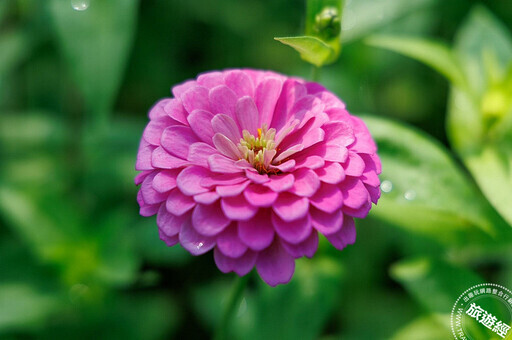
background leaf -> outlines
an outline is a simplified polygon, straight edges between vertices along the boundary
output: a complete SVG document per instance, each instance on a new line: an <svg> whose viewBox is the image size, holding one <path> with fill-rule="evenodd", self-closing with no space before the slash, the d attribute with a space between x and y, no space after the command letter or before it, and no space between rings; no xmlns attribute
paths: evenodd
<svg viewBox="0 0 512 340"><path fill-rule="evenodd" d="M327 44L318 38L311 36L298 36L296 37L278 37L274 39L284 44L292 47L300 53L302 59L318 67L320 67L335 60L336 54L334 50Z"/></svg>
<svg viewBox="0 0 512 340"><path fill-rule="evenodd" d="M492 239L497 240L505 234L510 238L509 230L494 212L468 178L442 146L431 138L415 130L404 125L380 118L366 116L364 119L377 143L383 167L381 178L383 193L378 206L373 212L376 216L397 224L413 232L426 233L441 242L462 244L469 241L476 242L488 242Z"/></svg>
<svg viewBox="0 0 512 340"><path fill-rule="evenodd" d="M441 43L417 38L377 35L369 38L365 41L371 45L388 49L402 54L422 62L428 65L443 75L455 86L465 89L467 85L466 84L465 76L462 71L457 59L453 54L449 47Z"/></svg>
<svg viewBox="0 0 512 340"><path fill-rule="evenodd" d="M64 53L65 58L77 85L84 97L87 110L99 115L111 110L126 66L128 56L132 43L136 20L137 0L94 1L86 11L75 11L70 5L69 1L57 0L50 0L49 5L49 10L51 14L60 47Z"/></svg>

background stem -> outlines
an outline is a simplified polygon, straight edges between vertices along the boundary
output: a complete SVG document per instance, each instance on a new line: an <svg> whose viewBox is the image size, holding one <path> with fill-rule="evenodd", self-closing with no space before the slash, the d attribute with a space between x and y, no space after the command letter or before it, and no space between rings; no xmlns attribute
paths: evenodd
<svg viewBox="0 0 512 340"><path fill-rule="evenodd" d="M242 277L237 276L225 306L225 309L221 321L218 326L215 333L214 340L225 340L226 338L228 328L237 307L238 307L249 278L250 274L248 274Z"/></svg>

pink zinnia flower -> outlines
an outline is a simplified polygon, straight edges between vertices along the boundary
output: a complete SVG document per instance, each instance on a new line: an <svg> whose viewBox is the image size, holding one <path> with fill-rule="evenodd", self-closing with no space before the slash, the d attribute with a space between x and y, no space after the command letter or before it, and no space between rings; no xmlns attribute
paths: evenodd
<svg viewBox="0 0 512 340"><path fill-rule="evenodd" d="M169 246L179 243L193 255L203 254L213 249L215 262L222 272L234 271L243 277L255 266L262 279L271 286L290 281L294 271L296 258L313 256L318 246L318 233L323 234L338 250L355 241L354 217L364 218L380 197L379 178L381 164L376 152L376 146L363 122L348 113L343 102L319 84L270 72L251 70L230 70L205 73L172 89L174 97L161 100L149 112L150 121L143 134L137 158L136 169L142 171L135 179L137 185L142 184L137 196L142 216L156 215L160 236Z"/></svg>

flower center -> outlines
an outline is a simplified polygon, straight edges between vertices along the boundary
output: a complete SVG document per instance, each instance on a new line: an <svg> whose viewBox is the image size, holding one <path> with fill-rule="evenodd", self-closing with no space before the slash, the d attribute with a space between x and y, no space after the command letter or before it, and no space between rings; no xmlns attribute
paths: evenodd
<svg viewBox="0 0 512 340"><path fill-rule="evenodd" d="M273 128L269 129L265 123L261 128L258 129L258 135L256 137L246 130L242 130L243 138L240 139L240 143L237 145L244 158L261 174L276 174L280 171L276 168L270 168L272 160L276 154L276 147L274 139L277 131Z"/></svg>

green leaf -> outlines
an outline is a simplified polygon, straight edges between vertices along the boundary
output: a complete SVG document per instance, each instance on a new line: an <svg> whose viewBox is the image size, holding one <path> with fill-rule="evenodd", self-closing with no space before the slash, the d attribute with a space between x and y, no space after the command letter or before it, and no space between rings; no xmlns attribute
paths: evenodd
<svg viewBox="0 0 512 340"><path fill-rule="evenodd" d="M408 340L412 339L419 340L429 340L448 339L452 337L452 333L447 329L442 326L435 318L428 316L424 316L414 320L396 332L390 340Z"/></svg>
<svg viewBox="0 0 512 340"><path fill-rule="evenodd" d="M487 145L477 153L465 155L464 161L468 168L475 178L477 183L490 202L508 223L512 226L512 209L511 204L512 182L512 149L495 145Z"/></svg>
<svg viewBox="0 0 512 340"><path fill-rule="evenodd" d="M288 284L270 288L257 277L258 283L255 290L246 289L241 303L236 310L236 315L230 326L233 339L242 339L317 339L336 305L342 291L341 287L343 272L339 263L327 257L316 257L312 259L303 259L296 261L296 270L293 278ZM194 296L194 304L198 315L206 325L212 328L220 322L220 318L231 286L226 283L221 282L196 289Z"/></svg>
<svg viewBox="0 0 512 340"><path fill-rule="evenodd" d="M34 40L29 33L21 29L11 30L0 35L0 52L0 79L16 68L19 65L29 56L34 44Z"/></svg>
<svg viewBox="0 0 512 340"><path fill-rule="evenodd" d="M251 328L239 327L239 339L260 339L264 338L283 339L317 339L320 334L339 298L341 292L340 287L342 280L342 270L339 263L327 258L316 258L312 260L304 259L297 262L296 272L290 283L272 288L261 282L259 295L253 300L248 299L247 304L256 303L254 323L256 327Z"/></svg>
<svg viewBox="0 0 512 340"><path fill-rule="evenodd" d="M24 283L18 282L13 282L9 283L4 283L0 285L0 334L10 331L19 330L27 330L27 328L42 326L47 319L56 311L59 306L59 300L56 296L41 292L36 288Z"/></svg>
<svg viewBox="0 0 512 340"><path fill-rule="evenodd" d="M482 7L476 7L471 13L468 19L457 35L455 49L471 84L471 94L452 89L449 102L448 129L450 140L468 168L482 191L489 201L500 214L512 227L512 210L509 203L512 190L512 126L510 122L512 115L512 108L504 112L505 116L491 128L486 123L482 105L486 94L493 90L493 78L500 74L505 78L507 69L512 65L512 36L501 23Z"/></svg>
<svg viewBox="0 0 512 340"><path fill-rule="evenodd" d="M51 149L57 146L62 146L66 140L67 133L62 120L57 119L53 113L42 111L32 111L28 112L2 112L0 127L0 142L2 145L2 152L19 153L21 148L25 149L23 153L31 152L40 153L41 149Z"/></svg>
<svg viewBox="0 0 512 340"><path fill-rule="evenodd" d="M96 115L105 115L111 109L120 86L134 34L139 0L127 0L93 1L88 9L83 11L74 11L69 1L61 0L50 0L49 6L58 42L78 87L84 97L87 110Z"/></svg>
<svg viewBox="0 0 512 340"><path fill-rule="evenodd" d="M468 242L485 243L491 244L501 239L506 240L512 237L510 230L489 205L470 180L455 162L450 154L434 139L410 127L381 118L365 117L364 119L377 143L383 170L381 177L383 193L378 205L372 212L375 216L398 225L414 233L420 233L432 238L443 244L450 245L463 245Z"/></svg>
<svg viewBox="0 0 512 340"><path fill-rule="evenodd" d="M344 8L342 20L342 41L345 43L359 39L374 31L379 31L391 23L409 15L427 12L426 9L436 4L438 0L388 0L384 1L366 0L350 1Z"/></svg>
<svg viewBox="0 0 512 340"><path fill-rule="evenodd" d="M42 258L48 258L55 250L60 245L64 244L68 240L66 236L56 223L36 204L34 199L21 191L3 185L0 188L0 212L4 217L10 223L14 230L26 240Z"/></svg>
<svg viewBox="0 0 512 340"><path fill-rule="evenodd" d="M512 37L504 25L482 6L476 6L471 12L468 18L457 33L455 44L455 49L470 84L475 94L482 94L488 85L485 67L486 63L485 56L486 53L492 53L498 64L497 66L503 70L509 65L512 60Z"/></svg>
<svg viewBox="0 0 512 340"><path fill-rule="evenodd" d="M366 42L371 45L388 49L420 61L433 68L446 77L454 85L463 89L466 89L466 80L457 59L449 47L441 43L420 38L389 36L378 35L367 38Z"/></svg>
<svg viewBox="0 0 512 340"><path fill-rule="evenodd" d="M416 258L401 261L393 265L390 270L392 277L403 285L409 293L417 301L425 308L436 316L436 320L449 329L449 315L456 300L464 291L474 285L485 282L481 278L471 271L453 265L443 261L430 258Z"/></svg>
<svg viewBox="0 0 512 340"><path fill-rule="evenodd" d="M306 4L306 24L304 36L284 37L276 37L274 39L293 48L298 51L302 59L318 67L335 62L339 55L341 47L340 35L341 31L341 19L343 0L308 0Z"/></svg>
<svg viewBox="0 0 512 340"><path fill-rule="evenodd" d="M290 46L300 53L302 59L318 67L334 62L337 57L336 51L329 45L318 38L311 36L300 36L296 37L276 37L274 39L286 45Z"/></svg>

